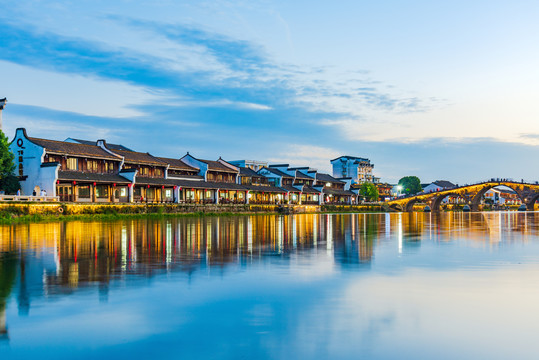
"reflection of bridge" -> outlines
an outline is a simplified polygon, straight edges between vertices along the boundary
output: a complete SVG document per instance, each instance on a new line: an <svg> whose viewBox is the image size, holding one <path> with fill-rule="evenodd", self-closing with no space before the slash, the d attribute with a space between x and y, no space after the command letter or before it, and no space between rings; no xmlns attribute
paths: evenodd
<svg viewBox="0 0 539 360"><path fill-rule="evenodd" d="M488 181L481 183L457 187L458 188L449 189L436 192L426 193L422 193L412 196L391 200L386 203L392 208L397 210L409 212L413 211L414 204L419 203L423 203L428 204L432 211L439 211L443 199L449 196L464 198L465 203L470 206L472 211L478 211L483 195L490 189L499 186L505 186L515 191L517 195L526 206L528 210L534 210L534 204L539 198L539 184L521 183L509 181Z"/></svg>

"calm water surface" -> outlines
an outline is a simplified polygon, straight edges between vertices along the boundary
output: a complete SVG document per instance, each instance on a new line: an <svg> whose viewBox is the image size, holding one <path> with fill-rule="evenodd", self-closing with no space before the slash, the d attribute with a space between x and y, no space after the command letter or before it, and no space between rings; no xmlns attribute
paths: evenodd
<svg viewBox="0 0 539 360"><path fill-rule="evenodd" d="M539 213L496 212L490 213L303 215L188 218L107 222L75 222L0 226L0 359L180 358L187 359L460 359L538 359L539 351Z"/></svg>

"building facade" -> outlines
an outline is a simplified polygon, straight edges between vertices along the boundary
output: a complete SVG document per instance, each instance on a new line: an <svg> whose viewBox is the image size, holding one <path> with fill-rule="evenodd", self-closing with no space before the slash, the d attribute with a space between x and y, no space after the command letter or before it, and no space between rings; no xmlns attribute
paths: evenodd
<svg viewBox="0 0 539 360"><path fill-rule="evenodd" d="M342 156L330 161L332 165L333 177L338 178L352 178L354 183L361 183L366 182L375 183L379 182L379 178L375 177L373 173L374 164L371 163L369 159L351 156Z"/></svg>

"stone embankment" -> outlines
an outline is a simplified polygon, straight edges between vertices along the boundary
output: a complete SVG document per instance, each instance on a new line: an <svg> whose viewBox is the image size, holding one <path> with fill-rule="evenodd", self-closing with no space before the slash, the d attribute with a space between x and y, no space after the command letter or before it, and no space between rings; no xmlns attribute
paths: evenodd
<svg viewBox="0 0 539 360"><path fill-rule="evenodd" d="M360 205L354 206L340 205L336 206L326 205L281 205L237 204L143 204L89 204L52 202L50 203L6 202L0 204L0 219L8 220L25 217L31 219L39 220L49 217L59 218L92 216L99 215L103 216L155 215L193 214L197 215L212 214L241 214L274 213L289 214L302 213L337 212L364 212L383 211L381 205Z"/></svg>

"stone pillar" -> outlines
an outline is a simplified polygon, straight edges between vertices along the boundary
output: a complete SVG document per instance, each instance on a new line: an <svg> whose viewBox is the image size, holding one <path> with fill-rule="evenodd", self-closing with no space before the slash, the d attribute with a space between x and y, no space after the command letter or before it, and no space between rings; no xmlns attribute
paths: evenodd
<svg viewBox="0 0 539 360"><path fill-rule="evenodd" d="M220 189L216 189L215 194L215 204L219 204L219 195Z"/></svg>
<svg viewBox="0 0 539 360"><path fill-rule="evenodd" d="M180 200L179 200L181 188L182 187L176 186L174 190L173 191L174 201L175 203L179 203Z"/></svg>

